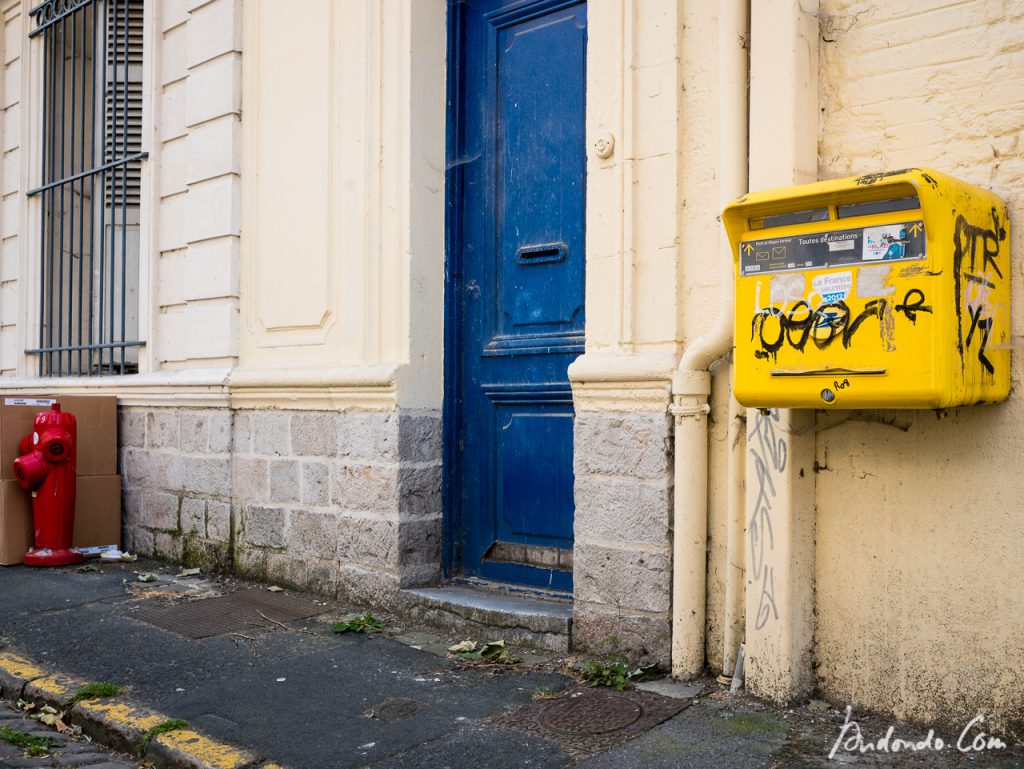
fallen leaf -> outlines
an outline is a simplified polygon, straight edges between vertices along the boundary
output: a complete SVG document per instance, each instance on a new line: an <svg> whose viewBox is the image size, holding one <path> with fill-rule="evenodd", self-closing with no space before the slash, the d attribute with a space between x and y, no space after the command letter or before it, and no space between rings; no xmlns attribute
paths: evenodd
<svg viewBox="0 0 1024 769"><path fill-rule="evenodd" d="M468 640L449 647L448 651L464 660L474 662L485 662L493 664L513 664L519 662L519 658L514 657L509 654L504 640L499 640L486 642L478 648L476 642Z"/></svg>
<svg viewBox="0 0 1024 769"><path fill-rule="evenodd" d="M144 573L139 575L137 579L139 582L148 583L157 581L157 576L152 573Z"/></svg>
<svg viewBox="0 0 1024 769"><path fill-rule="evenodd" d="M275 592L273 593L283 592L283 588L279 587L280 586L272 585L274 586L270 586L266 589L270 592Z"/></svg>
<svg viewBox="0 0 1024 769"><path fill-rule="evenodd" d="M184 569L175 576L180 577L187 577L196 576L202 573L200 568L190 568L188 569Z"/></svg>
<svg viewBox="0 0 1024 769"><path fill-rule="evenodd" d="M90 564L86 564L77 568L75 571L80 573L93 572L99 572L99 568L94 565Z"/></svg>
<svg viewBox="0 0 1024 769"><path fill-rule="evenodd" d="M633 680L642 679L643 677L655 674L659 671L659 665L656 663L650 663L645 665L642 665L627 674L627 678Z"/></svg>
<svg viewBox="0 0 1024 769"><path fill-rule="evenodd" d="M519 659L508 654L508 651L504 640L486 642L480 651L481 658L491 663L506 664L513 664L519 662Z"/></svg>

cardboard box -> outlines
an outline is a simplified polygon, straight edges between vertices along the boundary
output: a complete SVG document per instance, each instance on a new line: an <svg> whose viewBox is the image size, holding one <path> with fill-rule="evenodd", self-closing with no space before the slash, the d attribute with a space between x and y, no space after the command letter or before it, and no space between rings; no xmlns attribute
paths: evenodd
<svg viewBox="0 0 1024 769"><path fill-rule="evenodd" d="M30 494L20 487L17 481L0 481L0 565L10 565L22 563L24 555L31 546L34 539Z"/></svg>
<svg viewBox="0 0 1024 769"><path fill-rule="evenodd" d="M113 544L121 547L121 477L117 475L100 476L80 476L76 482L76 508L73 547L103 546ZM14 481L2 480L0 484L0 565L22 564L24 554L33 544L33 528L31 495Z"/></svg>
<svg viewBox="0 0 1024 769"><path fill-rule="evenodd" d="M120 547L121 541L121 478L118 474L104 476L80 477L77 480L75 521L73 547L90 547L114 544Z"/></svg>
<svg viewBox="0 0 1024 769"><path fill-rule="evenodd" d="M33 421L38 413L49 410L53 402L59 402L63 411L70 412L76 417L78 442L77 471L79 478L90 476L109 476L117 474L117 415L116 396L79 396L39 397L7 394L0 396L0 480L14 480L12 463L19 456L19 443L22 437L31 433Z"/></svg>

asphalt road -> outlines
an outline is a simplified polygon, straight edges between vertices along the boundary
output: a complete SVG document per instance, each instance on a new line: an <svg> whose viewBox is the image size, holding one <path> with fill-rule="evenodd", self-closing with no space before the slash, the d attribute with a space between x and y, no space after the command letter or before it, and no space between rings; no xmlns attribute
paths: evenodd
<svg viewBox="0 0 1024 769"><path fill-rule="evenodd" d="M321 617L193 641L138 619L142 607L191 600L245 585L237 580L174 579L178 567L155 564L112 565L84 573L74 569L30 570L23 567L0 568L0 637L10 648L50 669L95 681L111 681L126 686L130 699L190 723L191 728L260 753L293 769L511 767L603 769L662 768L740 769L853 766L978 767L989 769L1024 766L1023 756L1005 750L967 756L951 750L898 755L842 751L831 762L827 757L844 720L839 710L777 709L742 695L728 695L709 684L706 694L681 713L624 744L594 755L573 751L556 737L501 727L493 719L578 683L564 674L561 660L503 667L471 667L391 637L422 629L392 626L390 634L336 635L329 624L354 608L325 600ZM158 571L157 583L140 584L137 571ZM901 733L924 733L919 727L901 727Z"/></svg>

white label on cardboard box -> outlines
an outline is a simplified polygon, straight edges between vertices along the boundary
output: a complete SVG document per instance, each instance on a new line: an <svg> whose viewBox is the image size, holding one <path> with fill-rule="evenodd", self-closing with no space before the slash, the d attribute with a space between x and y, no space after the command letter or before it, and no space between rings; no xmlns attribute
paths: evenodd
<svg viewBox="0 0 1024 769"><path fill-rule="evenodd" d="M112 545L74 548L80 552L83 556L93 556L100 555L106 552L113 551L117 551L118 549L117 545L111 544Z"/></svg>
<svg viewBox="0 0 1024 769"><path fill-rule="evenodd" d="M57 401L54 399L13 398L4 398L4 405L9 406L25 406L42 407L51 406Z"/></svg>

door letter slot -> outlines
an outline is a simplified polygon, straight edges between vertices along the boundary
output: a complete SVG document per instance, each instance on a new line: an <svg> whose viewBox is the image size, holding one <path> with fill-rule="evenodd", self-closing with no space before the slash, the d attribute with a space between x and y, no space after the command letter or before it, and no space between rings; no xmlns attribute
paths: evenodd
<svg viewBox="0 0 1024 769"><path fill-rule="evenodd" d="M519 265L528 266L566 261L567 256L567 245L562 243L547 244L521 247L517 250L516 258Z"/></svg>

